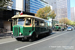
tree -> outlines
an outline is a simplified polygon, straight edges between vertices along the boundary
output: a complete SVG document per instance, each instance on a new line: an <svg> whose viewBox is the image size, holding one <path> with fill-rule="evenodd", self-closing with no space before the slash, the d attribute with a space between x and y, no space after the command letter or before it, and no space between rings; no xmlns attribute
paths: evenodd
<svg viewBox="0 0 75 50"><path fill-rule="evenodd" d="M41 8L39 9L35 15L37 17L38 17L42 18L47 19L47 17L53 18L54 19L56 15L54 11L51 10L50 6L45 6L47 7Z"/></svg>
<svg viewBox="0 0 75 50"><path fill-rule="evenodd" d="M74 27L75 25L75 20L73 23Z"/></svg>
<svg viewBox="0 0 75 50"><path fill-rule="evenodd" d="M71 25L72 24L72 20L71 22L68 18L62 18L58 21L61 23L63 23L67 25Z"/></svg>
<svg viewBox="0 0 75 50"><path fill-rule="evenodd" d="M70 20L69 25L74 25L75 27L75 22Z"/></svg>
<svg viewBox="0 0 75 50"><path fill-rule="evenodd" d="M55 10L51 11L51 12L48 16L52 18L53 20L56 16L56 15L54 11Z"/></svg>

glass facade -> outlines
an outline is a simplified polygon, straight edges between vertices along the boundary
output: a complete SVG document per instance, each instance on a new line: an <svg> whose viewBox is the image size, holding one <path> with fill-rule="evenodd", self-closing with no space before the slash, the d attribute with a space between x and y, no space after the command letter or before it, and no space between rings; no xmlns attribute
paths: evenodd
<svg viewBox="0 0 75 50"><path fill-rule="evenodd" d="M41 8L45 7L47 4L48 6L48 4L40 0L26 0L26 12L34 13L38 13L36 12Z"/></svg>
<svg viewBox="0 0 75 50"><path fill-rule="evenodd" d="M13 1L13 5L12 9L21 11L29 13L33 13L34 14L41 8L45 7L45 6L49 4L43 0L11 0Z"/></svg>
<svg viewBox="0 0 75 50"><path fill-rule="evenodd" d="M71 19L71 13L70 4L70 0L67 0L67 5L68 9L67 7L68 15L68 19L72 20Z"/></svg>

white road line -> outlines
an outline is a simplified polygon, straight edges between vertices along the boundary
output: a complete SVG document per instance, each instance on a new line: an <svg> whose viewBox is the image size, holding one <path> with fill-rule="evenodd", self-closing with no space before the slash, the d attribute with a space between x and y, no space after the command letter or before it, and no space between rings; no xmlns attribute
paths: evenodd
<svg viewBox="0 0 75 50"><path fill-rule="evenodd" d="M34 43L21 47L20 47L14 50L18 50L31 46L42 42L55 38L65 34L70 33L68 32L61 34L50 38L40 41Z"/></svg>

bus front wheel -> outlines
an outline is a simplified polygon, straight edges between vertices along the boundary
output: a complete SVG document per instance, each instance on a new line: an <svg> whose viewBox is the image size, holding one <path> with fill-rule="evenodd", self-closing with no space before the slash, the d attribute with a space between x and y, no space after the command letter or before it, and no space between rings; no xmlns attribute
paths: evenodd
<svg viewBox="0 0 75 50"><path fill-rule="evenodd" d="M48 35L51 35L52 31L53 30L49 30Z"/></svg>
<svg viewBox="0 0 75 50"><path fill-rule="evenodd" d="M33 34L33 35L29 37L29 42L33 42L36 38L36 34Z"/></svg>
<svg viewBox="0 0 75 50"><path fill-rule="evenodd" d="M16 38L17 41L21 41L23 39L21 38Z"/></svg>

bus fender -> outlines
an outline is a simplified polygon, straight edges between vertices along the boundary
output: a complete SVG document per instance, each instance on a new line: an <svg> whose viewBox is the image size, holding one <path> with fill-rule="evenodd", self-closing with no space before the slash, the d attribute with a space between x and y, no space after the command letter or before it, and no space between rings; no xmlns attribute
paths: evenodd
<svg viewBox="0 0 75 50"><path fill-rule="evenodd" d="M33 36L31 35L36 31L31 31L33 32L30 32L29 36Z"/></svg>

